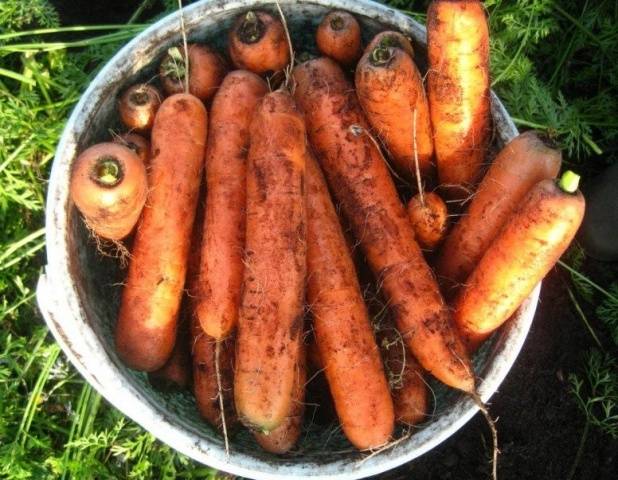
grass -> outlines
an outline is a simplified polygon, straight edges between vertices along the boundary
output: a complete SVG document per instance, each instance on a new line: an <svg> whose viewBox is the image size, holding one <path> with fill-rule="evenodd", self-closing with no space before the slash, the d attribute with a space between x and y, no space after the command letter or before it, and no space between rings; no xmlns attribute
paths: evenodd
<svg viewBox="0 0 618 480"><path fill-rule="evenodd" d="M146 5L156 3L144 1L126 25L62 26L57 14L46 0L5 0L0 3L0 126L0 268L0 437L0 478L217 478L218 472L195 463L170 449L104 402L68 363L47 330L35 306L34 287L44 261L43 219L45 184L59 135L71 109L99 67L125 42L145 27L138 23ZM543 130L563 147L567 164L589 176L616 162L618 127L615 117L618 77L618 9L613 1L486 0L492 30L492 84L519 125ZM588 429L599 429L614 437L617 431L615 359L610 353L618 341L618 278L611 268L588 272L588 258L574 247L561 265L569 277L574 312L597 340L597 347L589 352L575 352L582 357L581 370L570 373L573 399L580 407ZM390 1L422 21L427 2ZM170 0L159 6L159 12L176 8L176 0Z"/></svg>

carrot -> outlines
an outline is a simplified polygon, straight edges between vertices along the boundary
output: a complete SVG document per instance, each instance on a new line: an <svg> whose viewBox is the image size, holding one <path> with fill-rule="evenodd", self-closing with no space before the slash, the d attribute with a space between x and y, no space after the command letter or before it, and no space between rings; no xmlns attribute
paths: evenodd
<svg viewBox="0 0 618 480"><path fill-rule="evenodd" d="M579 177L568 170L559 182L545 179L536 184L493 241L470 276L465 287L461 291L454 305L454 316L456 323L469 347L472 351L487 337L512 315L541 279L547 274L567 248L574 237L583 218L585 203L584 197L577 189Z"/></svg>
<svg viewBox="0 0 618 480"><path fill-rule="evenodd" d="M478 177L485 155L490 133L489 62L489 37L486 15L482 3L477 0L435 0L429 5L427 16L428 54L429 63L428 76L428 94L439 180L448 195L455 199L468 197Z"/></svg>
<svg viewBox="0 0 618 480"><path fill-rule="evenodd" d="M399 32L393 31L384 31L375 35L365 49L365 52L371 51L379 46L387 48L389 47L402 49L405 52L412 58L414 58L414 52L413 47L409 39Z"/></svg>
<svg viewBox="0 0 618 480"><path fill-rule="evenodd" d="M205 333L218 340L225 338L236 327L243 270L242 255L245 233L246 175L246 161L249 139L249 127L257 102L268 90L266 83L255 74L245 71L235 71L227 75L213 101L211 112L208 145L205 162L207 188L205 220L204 224L200 270L195 310Z"/></svg>
<svg viewBox="0 0 618 480"><path fill-rule="evenodd" d="M162 96L159 90L155 87L148 84L142 83L133 85L126 90L120 98L118 102L118 110L122 123L129 129L138 133L146 134L149 133L152 127L156 113L161 103Z"/></svg>
<svg viewBox="0 0 618 480"><path fill-rule="evenodd" d="M221 403L219 397L219 387L216 376L216 348L217 340L204 333L197 317L193 314L191 318L191 333L192 343L191 347L193 370L193 390L200 415L216 428L222 431L223 425L221 410ZM233 396L234 348L234 337L233 335L220 342L220 357L219 357L222 401L225 415L226 430L233 428L237 421L234 405Z"/></svg>
<svg viewBox="0 0 618 480"><path fill-rule="evenodd" d="M442 240L446 232L447 226L447 217L448 213L446 204L438 194L433 192L422 194L416 194L408 203L407 207L408 213L415 235L416 240L421 247L430 251L435 249Z"/></svg>
<svg viewBox="0 0 618 480"><path fill-rule="evenodd" d="M181 314L181 320L179 321L178 332L174 348L170 357L163 367L155 371L148 374L149 380L152 385L162 390L179 389L185 389L191 384L191 367L189 322L188 311Z"/></svg>
<svg viewBox="0 0 618 480"><path fill-rule="evenodd" d="M148 185L145 167L139 157L131 150L124 146L112 143L101 143L90 147L80 154L73 164L70 183L70 196L84 217L87 225L99 236L112 240L120 240L130 234L138 220L147 197Z"/></svg>
<svg viewBox="0 0 618 480"><path fill-rule="evenodd" d="M242 422L253 429L265 432L272 431L282 423L289 412L303 326L304 285L306 268L305 209L304 181L305 173L305 126L291 96L281 91L268 93L260 103L254 115L250 130L250 147L248 157L245 265L237 334L235 382L234 390L236 409Z"/></svg>
<svg viewBox="0 0 618 480"><path fill-rule="evenodd" d="M189 94L176 94L164 100L157 114L152 132L152 157L149 177L151 188L135 238L125 287L123 291L118 321L116 328L116 347L119 355L128 366L137 370L152 371L162 367L170 356L175 342L178 312L184 284L193 223L195 215L202 169L207 126L207 112L200 100Z"/></svg>
<svg viewBox="0 0 618 480"><path fill-rule="evenodd" d="M188 58L189 93L204 101L208 101L213 97L227 72L227 65L223 57L207 45L195 44L188 44ZM167 95L184 92L187 72L183 47L172 47L167 52L160 65L159 72L162 85Z"/></svg>
<svg viewBox="0 0 618 480"><path fill-rule="evenodd" d="M388 298L399 328L408 346L424 368L446 384L469 392L474 391L474 376L464 348L451 326L450 313L441 296L435 279L414 239L412 228L389 173L375 144L365 135L357 134L359 129L366 129L366 122L353 90L340 67L330 59L320 58L297 66L293 74L296 81L295 97L304 111L309 139L324 170L331 189L353 229L371 268Z"/></svg>
<svg viewBox="0 0 618 480"><path fill-rule="evenodd" d="M292 396L291 410L280 426L268 433L253 432L254 437L260 446L266 451L277 454L283 454L292 449L300 437L305 407L304 399L305 395L305 385L307 380L306 361L304 348L301 348L301 353L299 356L299 362L296 367L296 371Z"/></svg>
<svg viewBox="0 0 618 480"><path fill-rule="evenodd" d="M375 448L386 443L392 434L394 425L393 407L378 348L373 333L352 260L323 176L313 156L309 154L306 159L307 211L307 300L312 313L315 339L338 416L344 433L351 443L360 449Z"/></svg>
<svg viewBox="0 0 618 480"><path fill-rule="evenodd" d="M112 141L115 143L123 145L134 151L139 157L147 169L150 161L150 142L144 137L135 133L128 132L114 137Z"/></svg>
<svg viewBox="0 0 618 480"><path fill-rule="evenodd" d="M238 68L249 70L260 75L281 70L290 62L290 51L283 25L280 20L265 12L259 11L249 11L237 17L228 35L228 52L233 64Z"/></svg>
<svg viewBox="0 0 618 480"><path fill-rule="evenodd" d="M369 122L385 144L397 171L406 177L413 178L416 173L416 159L422 176L427 177L432 174L433 140L428 105L421 76L412 59L403 49L392 47L385 47L378 44L374 49L366 49L356 68L355 83L358 97Z"/></svg>
<svg viewBox="0 0 618 480"><path fill-rule="evenodd" d="M516 137L503 148L489 168L471 201L467 210L448 235L442 248L437 262L436 271L447 295L452 297L466 280L502 227L530 189L541 180L555 178L561 166L561 155L559 151L551 148L543 142L536 133L530 131Z"/></svg>
<svg viewBox="0 0 618 480"><path fill-rule="evenodd" d="M353 15L344 11L331 11L324 18L319 25L316 34L316 41L318 49L323 55L330 57L344 66L351 66L359 59L362 53L361 42L361 30L358 22Z"/></svg>
<svg viewBox="0 0 618 480"><path fill-rule="evenodd" d="M386 370L388 375L390 388L393 401L396 421L401 424L410 426L415 425L425 420L428 412L428 390L423 377L423 371L418 363L407 350L399 333L395 328L391 327L380 331L381 345Z"/></svg>

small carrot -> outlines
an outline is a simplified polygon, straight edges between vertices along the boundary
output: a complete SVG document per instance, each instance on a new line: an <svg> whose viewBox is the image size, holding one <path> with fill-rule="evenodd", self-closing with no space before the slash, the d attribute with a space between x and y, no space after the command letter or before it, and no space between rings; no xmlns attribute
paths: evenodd
<svg viewBox="0 0 618 480"><path fill-rule="evenodd" d="M409 39L399 32L393 31L384 31L375 35L365 49L365 52L373 51L378 46L385 48L397 48L401 49L405 52L412 58L414 58L414 49Z"/></svg>
<svg viewBox="0 0 618 480"><path fill-rule="evenodd" d="M162 101L162 96L159 90L155 87L148 84L142 83L133 85L126 90L120 98L118 102L118 110L121 120L126 127L132 131L143 134L148 134L152 127L156 113Z"/></svg>
<svg viewBox="0 0 618 480"><path fill-rule="evenodd" d="M411 57L402 49L394 47L385 47L379 44L374 49L366 49L356 68L355 83L358 97L365 113L374 130L384 143L398 172L408 178L414 178L416 174L416 161L422 177L428 177L432 174L433 139L428 105L422 78Z"/></svg>
<svg viewBox="0 0 618 480"><path fill-rule="evenodd" d="M398 331L393 327L387 327L379 332L380 344L384 359L385 368L387 373L394 406L395 416L397 423L410 426L415 425L425 420L428 412L428 389L423 376L423 370L406 348L403 339Z"/></svg>
<svg viewBox="0 0 618 480"><path fill-rule="evenodd" d="M116 348L121 359L132 368L145 371L152 371L162 367L170 356L175 342L178 314L184 285L193 224L195 217L202 171L207 129L207 112L201 101L191 94L175 94L164 100L157 113L152 132L152 154L149 176L150 191L135 238L115 332Z"/></svg>
<svg viewBox="0 0 618 480"><path fill-rule="evenodd" d="M428 65L428 93L439 179L446 194L454 199L467 198L471 193L480 173L481 166L485 158L490 132L489 50L489 35L485 10L480 0L433 0L429 6L427 15Z"/></svg>
<svg viewBox="0 0 618 480"><path fill-rule="evenodd" d="M113 143L101 143L90 147L80 154L75 161L71 172L70 195L76 206L84 216L86 223L98 236L117 241L122 239L131 233L139 218L147 197L148 185L145 166L137 155L127 147Z"/></svg>
<svg viewBox="0 0 618 480"><path fill-rule="evenodd" d="M266 84L259 76L247 71L234 71L226 76L213 101L210 118L208 146L205 160L206 182L206 207L199 278L195 310L205 333L219 341L229 335L236 326L243 270L242 252L244 247L246 190L246 160L249 143L249 126L259 100L269 90Z"/></svg>
<svg viewBox="0 0 618 480"><path fill-rule="evenodd" d="M142 161L144 165L148 168L150 157L150 142L144 137L135 133L129 132L113 137L113 143L124 145L136 153Z"/></svg>
<svg viewBox="0 0 618 480"><path fill-rule="evenodd" d="M409 201L407 207L408 213L414 232L416 240L422 248L432 251L440 244L446 232L447 226L447 219L448 213L446 204L438 194L434 192L417 194Z"/></svg>
<svg viewBox="0 0 618 480"><path fill-rule="evenodd" d="M541 180L555 178L561 167L561 155L559 151L551 148L534 132L530 131L516 137L501 150L483 178L465 213L447 236L438 258L436 272L447 296L452 297L466 280L507 220L531 188Z"/></svg>
<svg viewBox="0 0 618 480"><path fill-rule="evenodd" d="M290 52L288 42L282 22L266 12L258 11L249 11L237 17L228 35L228 53L234 65L238 68L249 70L260 75L281 70L290 62Z"/></svg>
<svg viewBox="0 0 618 480"><path fill-rule="evenodd" d="M168 50L160 65L159 72L162 85L167 95L184 92L187 73L189 77L189 92L201 100L206 102L213 97L227 72L227 64L221 55L207 45L195 44L188 44L188 74L183 47L173 47Z"/></svg>
<svg viewBox="0 0 618 480"><path fill-rule="evenodd" d="M250 144L247 167L247 195L245 264L237 333L234 395L237 412L243 424L255 430L269 432L278 427L289 413L303 327L304 288L306 268L306 221L304 183L305 173L305 125L291 96L283 91L275 91L264 96L255 113L250 128Z"/></svg>
<svg viewBox="0 0 618 480"><path fill-rule="evenodd" d="M293 388L292 397L291 410L279 427L276 428L269 433L253 432L254 437L260 446L266 451L277 454L284 454L291 450L298 441L300 437L305 407L305 385L307 380L307 376L305 352L301 351Z"/></svg>
<svg viewBox="0 0 618 480"><path fill-rule="evenodd" d="M547 274L567 248L576 234L583 218L585 203L583 195L577 190L579 176L567 170L559 182L551 180L543 180L534 186L487 249L454 303L454 319L470 349L474 350L478 345L511 316L542 278Z"/></svg>
<svg viewBox="0 0 618 480"><path fill-rule="evenodd" d="M361 42L361 30L358 22L353 15L344 11L331 11L324 18L319 25L316 34L316 41L318 49L323 55L330 57L344 66L351 66L359 59L362 53Z"/></svg>
<svg viewBox="0 0 618 480"><path fill-rule="evenodd" d="M339 66L329 58L320 58L298 65L292 73L296 82L295 97L304 112L308 136L334 195L351 225L372 270L388 298L399 328L408 346L424 368L444 383L467 392L475 391L473 371L464 347L451 325L451 315L441 295L435 278L414 238L412 228L389 172L376 145L366 136L357 132L368 127L353 89Z"/></svg>
<svg viewBox="0 0 618 480"><path fill-rule="evenodd" d="M344 433L353 445L362 450L379 447L388 441L393 431L394 423L393 406L378 349L358 281L354 265L324 178L313 156L309 153L306 160L307 216L307 301L311 309L315 339L338 416Z"/></svg>

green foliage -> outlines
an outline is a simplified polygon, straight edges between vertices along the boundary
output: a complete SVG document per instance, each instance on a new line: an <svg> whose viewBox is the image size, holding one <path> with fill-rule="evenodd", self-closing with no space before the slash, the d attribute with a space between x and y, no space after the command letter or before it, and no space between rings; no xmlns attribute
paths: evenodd
<svg viewBox="0 0 618 480"><path fill-rule="evenodd" d="M606 326L615 345L618 346L618 282L611 284L609 291L612 296L608 296L600 303L596 309L596 313Z"/></svg>
<svg viewBox="0 0 618 480"><path fill-rule="evenodd" d="M33 26L44 27L55 27L59 25L59 18L56 11L47 0L3 0L0 4L0 32L9 31L15 31Z"/></svg>
<svg viewBox="0 0 618 480"><path fill-rule="evenodd" d="M596 349L588 353L583 377L572 373L569 377L572 392L580 408L586 417L588 423L599 428L614 439L618 438L618 364L615 358L608 354L603 354Z"/></svg>

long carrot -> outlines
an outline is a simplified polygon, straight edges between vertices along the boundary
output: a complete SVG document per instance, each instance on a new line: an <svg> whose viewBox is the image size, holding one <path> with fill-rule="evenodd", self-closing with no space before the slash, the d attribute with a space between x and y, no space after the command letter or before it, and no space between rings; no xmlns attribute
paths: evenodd
<svg viewBox="0 0 618 480"><path fill-rule="evenodd" d="M124 146L106 142L89 147L77 157L72 168L70 184L70 196L84 217L87 225L99 236L112 240L120 240L130 234L138 221L147 197L148 184L145 166L135 152Z"/></svg>
<svg viewBox="0 0 618 480"><path fill-rule="evenodd" d="M534 132L530 131L520 135L507 144L498 155L482 180L467 210L448 235L440 252L436 268L437 275L443 285L446 295L451 297L466 280L506 221L530 189L541 180L555 178L561 166L561 156L560 152L547 146Z"/></svg>
<svg viewBox="0 0 618 480"><path fill-rule="evenodd" d="M249 127L257 102L269 90L266 84L259 76L247 71L235 71L227 75L212 103L210 119L208 144L205 161L206 179L206 207L199 278L195 308L204 332L215 339L221 340L231 333L237 322L243 267L242 251L244 247L246 188L246 160L249 143Z"/></svg>
<svg viewBox="0 0 618 480"><path fill-rule="evenodd" d="M464 347L452 328L450 313L441 296L435 279L414 239L412 228L386 166L376 146L366 135L358 134L359 129L367 129L367 124L353 90L340 67L330 59L320 58L297 66L293 74L296 81L295 97L304 111L308 135L334 194L351 224L372 269L383 289L395 314L398 326L408 346L424 368L444 383L468 392L474 391L474 375Z"/></svg>
<svg viewBox="0 0 618 480"><path fill-rule="evenodd" d="M542 180L531 190L491 244L470 276L454 305L454 319L469 347L473 350L492 332L511 316L542 278L547 274L567 248L574 237L583 218L585 203L584 197L577 189L579 176L567 171L560 181Z"/></svg>
<svg viewBox="0 0 618 480"><path fill-rule="evenodd" d="M489 36L485 9L479 0L433 0L428 9L427 21L428 57L429 61L428 78L428 93L439 179L440 183L448 187L444 191L453 198L464 198L469 196L478 177L486 152L490 131L489 66Z"/></svg>
<svg viewBox="0 0 618 480"><path fill-rule="evenodd" d="M343 11L330 11L323 19L319 25L316 34L316 43L319 51L324 55L332 58L344 66L351 66L359 59L362 53L361 42L361 28L354 16L347 12Z"/></svg>
<svg viewBox="0 0 618 480"><path fill-rule="evenodd" d="M247 169L247 198L245 266L238 325L234 395L237 412L242 422L253 429L265 432L272 431L282 423L290 410L303 324L304 287L306 267L306 223L304 186L305 168L305 125L290 95L281 91L276 91L265 96L255 112L250 131L250 145Z"/></svg>
<svg viewBox="0 0 618 480"><path fill-rule="evenodd" d="M432 161L434 146L428 105L422 78L411 57L402 48L382 46L378 41L378 45L371 49L366 49L356 68L355 83L358 97L368 120L378 135L384 142L398 172L409 178L415 177L417 160L421 175L427 177L431 175L433 168Z"/></svg>
<svg viewBox="0 0 618 480"><path fill-rule="evenodd" d="M115 337L118 354L127 365L137 370L152 371L162 367L169 357L175 343L178 313L184 285L192 230L197 204L207 130L207 112L200 100L189 94L177 94L165 99L158 111L152 131L152 153L149 180L151 187L134 242L129 269L122 297Z"/></svg>
<svg viewBox="0 0 618 480"><path fill-rule="evenodd" d="M379 352L358 282L355 269L322 173L312 155L307 155L306 183L307 187L307 300L312 313L315 339L335 406L343 431L352 444L361 449L375 448L387 442L393 431L394 419L393 408Z"/></svg>
<svg viewBox="0 0 618 480"><path fill-rule="evenodd" d="M184 389L188 387L191 383L190 328L189 324L190 322L188 309L188 305L184 305L180 308L187 311L181 312L175 344L171 355L163 367L155 371L148 374L150 383L161 390Z"/></svg>
<svg viewBox="0 0 618 480"><path fill-rule="evenodd" d="M280 20L265 12L259 11L248 11L237 18L229 33L228 40L228 53L233 63L237 68L246 69L258 74L262 74L282 70L290 61L290 51L283 25Z"/></svg>

